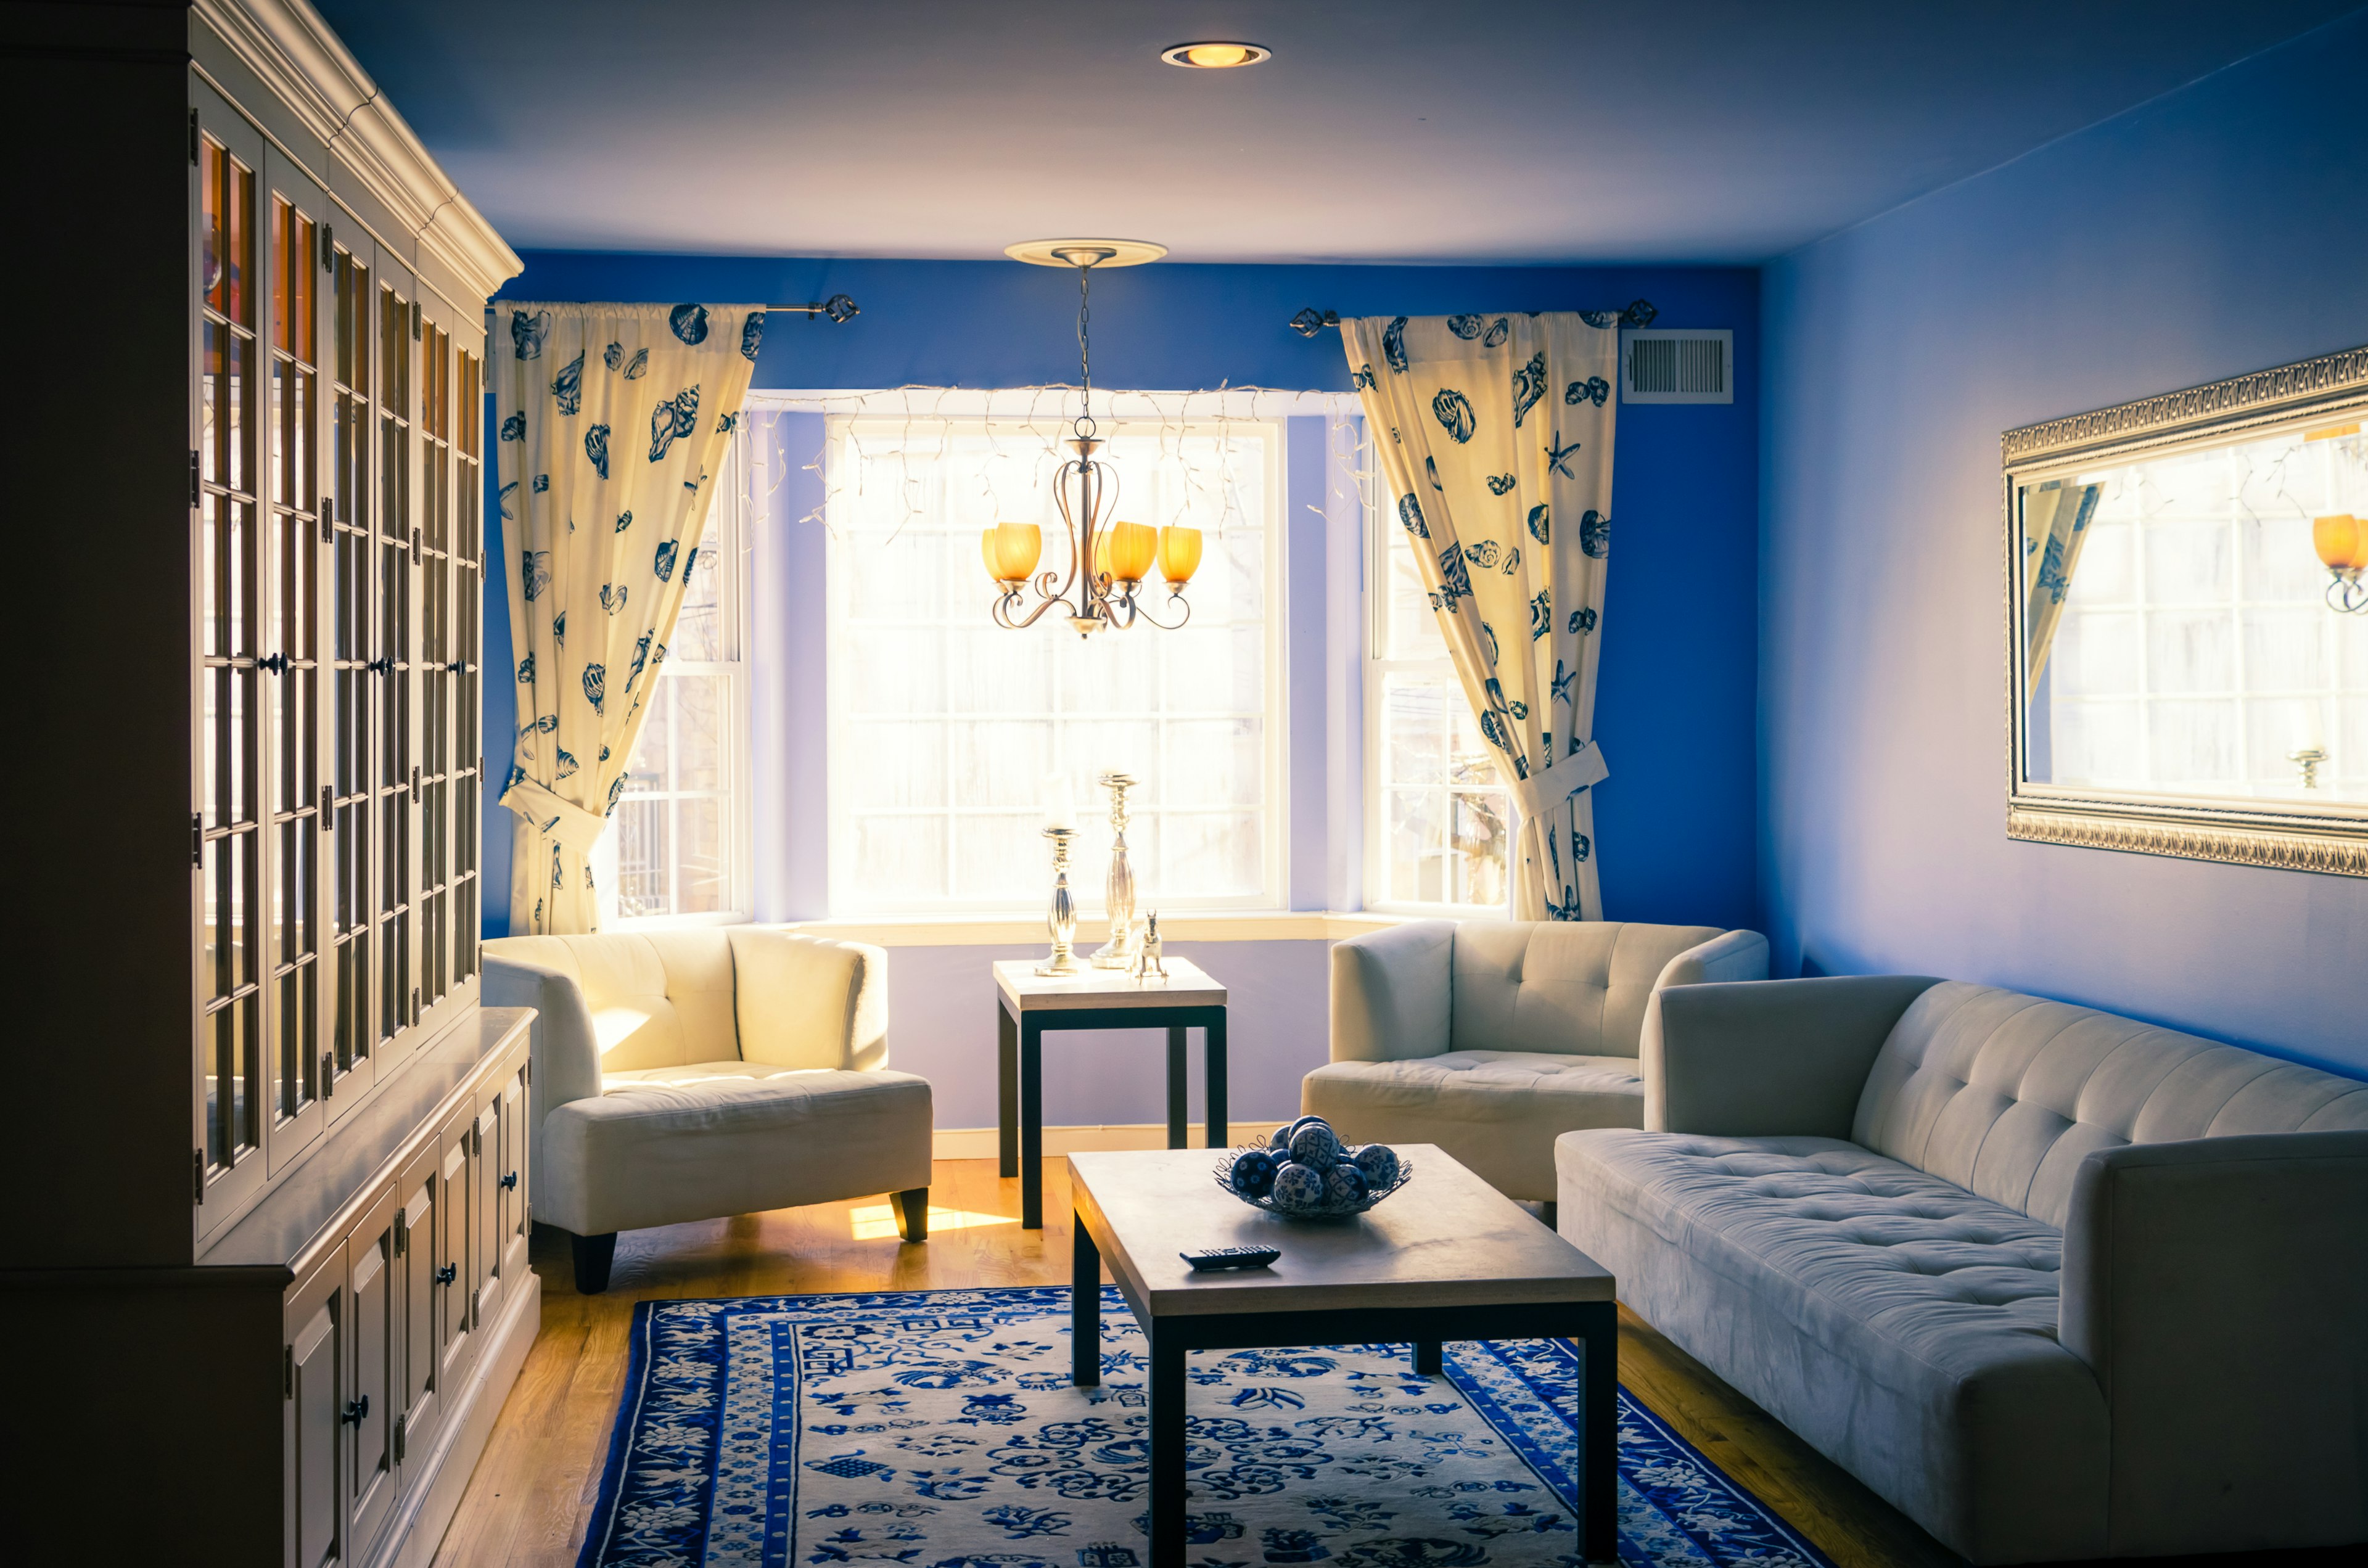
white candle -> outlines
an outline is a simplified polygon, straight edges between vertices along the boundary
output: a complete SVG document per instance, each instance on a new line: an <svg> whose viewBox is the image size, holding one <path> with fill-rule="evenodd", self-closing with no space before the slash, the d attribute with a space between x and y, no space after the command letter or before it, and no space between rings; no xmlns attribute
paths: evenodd
<svg viewBox="0 0 2368 1568"><path fill-rule="evenodd" d="M1075 828L1076 813L1071 781L1065 774L1046 774L1042 780L1041 792L1044 804L1046 828Z"/></svg>

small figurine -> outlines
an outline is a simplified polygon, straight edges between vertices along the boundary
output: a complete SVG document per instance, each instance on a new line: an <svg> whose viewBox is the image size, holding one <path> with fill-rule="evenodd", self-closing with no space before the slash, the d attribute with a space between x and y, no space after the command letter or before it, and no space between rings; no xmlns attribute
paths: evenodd
<svg viewBox="0 0 2368 1568"><path fill-rule="evenodd" d="M1131 977L1139 981L1168 979L1162 959L1163 945L1156 911L1150 911L1147 915Z"/></svg>

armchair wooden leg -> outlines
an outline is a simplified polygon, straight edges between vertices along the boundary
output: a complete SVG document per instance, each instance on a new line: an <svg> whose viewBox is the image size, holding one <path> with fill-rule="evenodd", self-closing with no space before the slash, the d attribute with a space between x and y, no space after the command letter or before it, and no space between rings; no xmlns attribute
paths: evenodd
<svg viewBox="0 0 2368 1568"><path fill-rule="evenodd" d="M891 1195L897 1215L900 1233L905 1242L917 1244L928 1240L928 1187L924 1187L897 1192Z"/></svg>
<svg viewBox="0 0 2368 1568"><path fill-rule="evenodd" d="M591 1295L604 1292L609 1282L617 1240L617 1232L590 1236L570 1234L575 1289L579 1294Z"/></svg>

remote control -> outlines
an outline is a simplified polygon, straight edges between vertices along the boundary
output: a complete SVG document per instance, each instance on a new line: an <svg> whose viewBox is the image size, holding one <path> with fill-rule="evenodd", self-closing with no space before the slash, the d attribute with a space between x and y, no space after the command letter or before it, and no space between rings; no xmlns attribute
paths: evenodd
<svg viewBox="0 0 2368 1568"><path fill-rule="evenodd" d="M1261 1267L1270 1265L1281 1256L1279 1250L1266 1247L1228 1247L1178 1253L1195 1272Z"/></svg>

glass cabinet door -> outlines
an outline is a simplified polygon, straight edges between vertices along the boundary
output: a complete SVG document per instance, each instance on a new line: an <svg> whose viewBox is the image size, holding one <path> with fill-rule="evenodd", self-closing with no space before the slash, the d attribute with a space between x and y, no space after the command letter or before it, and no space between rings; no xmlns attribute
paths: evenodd
<svg viewBox="0 0 2368 1568"><path fill-rule="evenodd" d="M265 812L274 782L264 778L265 641L263 473L257 391L265 370L260 316L265 298L261 137L216 98L198 96L195 243L197 406L191 460L199 631L194 841L199 925L197 1002L199 1191L217 1214L263 1177L262 1131L267 1099L263 1052Z"/></svg>
<svg viewBox="0 0 2368 1568"><path fill-rule="evenodd" d="M411 278L381 255L377 300L378 503L373 547L378 566L376 643L380 694L377 769L372 788L377 801L378 857L376 965L379 998L373 1047L383 1073L410 1043L408 1031L419 1013L415 943L419 846L416 831L419 796L417 699L420 665L418 585L421 540L416 519L415 484L418 463L415 363L419 320Z"/></svg>
<svg viewBox="0 0 2368 1568"><path fill-rule="evenodd" d="M421 808L419 819L418 979L423 1005L431 1010L474 972L477 920L475 834L478 779L479 608L483 589L480 532L483 407L480 361L457 342L440 319L450 308L431 296L425 299L420 352L421 613Z"/></svg>
<svg viewBox="0 0 2368 1568"><path fill-rule="evenodd" d="M373 451L376 436L378 322L375 250L357 226L347 234L331 236L329 495L324 498L331 540L328 644L330 824L324 858L330 887L330 1040L322 1056L321 1081L336 1117L372 1082L377 1036L376 792L386 667L376 653L379 570L373 534L377 507Z"/></svg>
<svg viewBox="0 0 2368 1568"><path fill-rule="evenodd" d="M264 510L262 608L268 748L269 926L264 1011L270 1078L270 1166L279 1169L318 1135L323 1124L321 1052L326 1035L321 943L326 904L322 863L324 828L332 813L321 790L324 747L320 715L324 674L321 580L327 547L322 525L322 350L329 305L321 248L327 206L322 191L274 150L266 159L269 312L263 371L269 406L263 437L269 447Z"/></svg>

